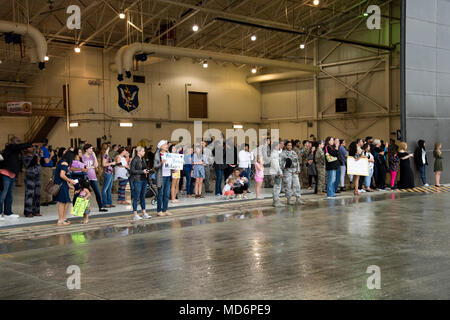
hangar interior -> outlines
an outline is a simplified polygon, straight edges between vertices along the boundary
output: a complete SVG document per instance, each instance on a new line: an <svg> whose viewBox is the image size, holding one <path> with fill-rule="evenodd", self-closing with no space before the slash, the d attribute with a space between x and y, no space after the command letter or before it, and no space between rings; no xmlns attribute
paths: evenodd
<svg viewBox="0 0 450 320"><path fill-rule="evenodd" d="M367 1L353 0L321 0L317 6L313 0L295 1L242 0L237 1L107 0L34 1L14 0L7 3L0 19L6 22L32 25L44 35L48 48L45 70L39 70L36 57L32 57L37 45L26 35L20 43L6 43L6 38L0 40L0 94L2 113L0 142L3 146L11 134L26 140L47 137L53 146L67 146L79 139L94 143L99 139L125 145L130 141L134 144L143 139L154 146L160 138L168 138L173 130L180 127L193 129L193 120L202 120L205 128L228 129L239 123L245 128L279 128L281 137L305 139L311 134L323 138L330 135L347 139L375 135L385 140L396 136L396 130L400 129L400 79L399 64L400 42L400 2L395 0L369 2L381 8L381 29L368 29ZM131 77L118 81L116 58L119 49L132 44L148 46L146 50L137 50L131 60L123 63L131 64ZM139 108L128 113L118 106L119 84L131 84L138 87ZM7 101L32 101L32 114L23 116L6 112ZM201 115L190 114L191 92L205 93L206 109ZM72 3L80 7L81 29L69 30L66 22L71 16L66 10ZM336 112L336 101L344 97L350 106L348 112ZM132 123L133 127L120 127L121 122ZM176 50L184 48L194 49L187 53ZM255 62L244 63L246 57Z"/></svg>

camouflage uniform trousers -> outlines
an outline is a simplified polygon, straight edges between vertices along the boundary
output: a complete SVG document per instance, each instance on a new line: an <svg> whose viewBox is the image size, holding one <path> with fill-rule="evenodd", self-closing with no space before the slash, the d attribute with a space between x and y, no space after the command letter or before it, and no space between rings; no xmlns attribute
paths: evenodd
<svg viewBox="0 0 450 320"><path fill-rule="evenodd" d="M274 183L273 184L273 192L272 190L273 198L273 202L274 204L279 203L280 199L279 195L280 195L282 183L282 179L280 175L271 175L271 179Z"/></svg>
<svg viewBox="0 0 450 320"><path fill-rule="evenodd" d="M285 191L288 202L290 201L290 197L295 196L298 200L300 197L301 188L300 184L299 177L296 173L296 169L285 169L283 172L283 181L285 189Z"/></svg>
<svg viewBox="0 0 450 320"><path fill-rule="evenodd" d="M302 162L300 176L301 185L306 186L308 186L309 183L308 179L307 168L306 164L303 164Z"/></svg>
<svg viewBox="0 0 450 320"><path fill-rule="evenodd" d="M318 185L317 189L319 193L324 191L325 186L325 174L326 176L325 168L317 168L318 178Z"/></svg>

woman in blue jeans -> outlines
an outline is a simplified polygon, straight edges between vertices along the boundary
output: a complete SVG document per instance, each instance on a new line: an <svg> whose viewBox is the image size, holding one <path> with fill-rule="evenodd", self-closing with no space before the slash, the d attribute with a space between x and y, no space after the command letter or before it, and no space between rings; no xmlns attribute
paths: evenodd
<svg viewBox="0 0 450 320"><path fill-rule="evenodd" d="M194 197L194 181L191 175L192 169L193 148L191 147L187 147L187 150L185 155L184 156L184 172L186 179L186 193L188 197Z"/></svg>
<svg viewBox="0 0 450 320"><path fill-rule="evenodd" d="M370 187L373 174L374 170L374 157L371 152L369 143L365 143L362 148L363 152L363 156L368 158L369 168L369 175L364 177L364 181L365 189L363 189L367 192L371 192L373 191Z"/></svg>
<svg viewBox="0 0 450 320"><path fill-rule="evenodd" d="M104 180L103 184L102 193L103 206L107 208L116 207L112 203L111 192L113 181L113 170L112 166L116 164L109 156L109 152L110 148L107 144L103 144L101 155L102 160L102 164L104 175Z"/></svg>
<svg viewBox="0 0 450 320"><path fill-rule="evenodd" d="M338 151L334 143L334 138L328 136L325 141L325 149L324 149L326 164L326 168L328 176L327 187L327 198L336 198L335 191L335 183L337 176L337 172L339 165L338 155Z"/></svg>
<svg viewBox="0 0 450 320"><path fill-rule="evenodd" d="M145 149L139 145L136 149L136 155L132 160L130 166L130 181L133 181L133 197L132 201L133 213L133 220L137 221L143 219L148 219L152 217L146 213L146 207L145 198L147 182L147 177L149 172L147 169L147 165L144 157L145 155ZM138 201L139 202L142 210L143 216L141 217L137 214Z"/></svg>
<svg viewBox="0 0 450 320"><path fill-rule="evenodd" d="M87 144L83 147L84 153L82 157L82 160L88 170L87 175L92 189L93 189L100 212L107 212L108 210L104 208L102 199L101 194L98 183L95 170L98 166L97 158L93 150L93 145Z"/></svg>
<svg viewBox="0 0 450 320"><path fill-rule="evenodd" d="M155 153L154 164L155 174L157 182L158 191L157 206L157 215L160 216L173 215L167 211L170 196L171 184L171 170L166 164L166 160L168 152L168 144L167 140L161 140L157 146L158 148Z"/></svg>

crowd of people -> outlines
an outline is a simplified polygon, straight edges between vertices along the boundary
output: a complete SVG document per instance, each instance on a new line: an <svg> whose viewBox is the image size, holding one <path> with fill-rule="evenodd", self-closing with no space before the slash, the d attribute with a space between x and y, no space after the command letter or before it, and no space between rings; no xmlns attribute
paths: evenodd
<svg viewBox="0 0 450 320"><path fill-rule="evenodd" d="M112 196L113 190L117 190L117 205L132 205L134 220L152 218L146 211L146 196L149 183L156 186L156 215L170 217L169 204L181 201L183 189L187 198L203 199L206 193L214 193L219 199L248 198L253 180L255 184L255 198L262 199L262 187L271 188L274 207L283 206L280 200L280 194L284 193L289 204L302 204L301 188L311 190L316 194L334 198L349 187L355 195L376 190L410 189L414 187L414 173L409 162L412 157L424 186L428 187L426 172L428 161L425 141L419 140L414 153L407 153L408 145L404 142L396 143L392 138L389 143L369 137L348 142L344 139L328 137L324 140L317 140L313 135L310 140L282 140L273 142L267 137L263 139L258 147L251 151L248 143L237 147L233 141L203 141L195 145L182 147L166 140L159 141L155 153L151 148L114 145L105 142L98 151L91 144L83 143L77 147L53 150L46 139L38 143L22 143L14 136L1 154L0 161L1 190L0 197L0 219L19 216L12 212L13 194L18 174L24 169L25 196L23 213L25 217L41 216L40 207L57 205L59 226L70 225L67 215L70 204L75 205L77 198L89 199L93 192L99 212L105 212L114 207ZM355 161L366 158L369 165L369 176L350 175L347 169L347 157L353 157ZM436 188L440 186L440 176L443 169L442 145L438 141L433 151ZM168 166L168 154L182 154L183 169L174 169ZM91 209L90 205L85 211L83 223L87 223ZM127 201L126 192L128 184L131 191L131 202ZM138 215L138 204L143 213Z"/></svg>

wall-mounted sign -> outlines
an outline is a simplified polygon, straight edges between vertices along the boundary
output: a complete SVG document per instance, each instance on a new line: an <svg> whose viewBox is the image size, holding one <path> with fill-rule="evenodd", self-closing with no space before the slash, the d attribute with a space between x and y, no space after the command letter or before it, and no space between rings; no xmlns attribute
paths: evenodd
<svg viewBox="0 0 450 320"><path fill-rule="evenodd" d="M125 111L129 113L133 113L138 111L139 104L138 95L139 88L135 85L131 85L121 84L122 85L118 85L118 104L121 110Z"/></svg>
<svg viewBox="0 0 450 320"><path fill-rule="evenodd" d="M8 102L7 105L7 112L10 113L30 114L32 113L32 103L30 102Z"/></svg>

